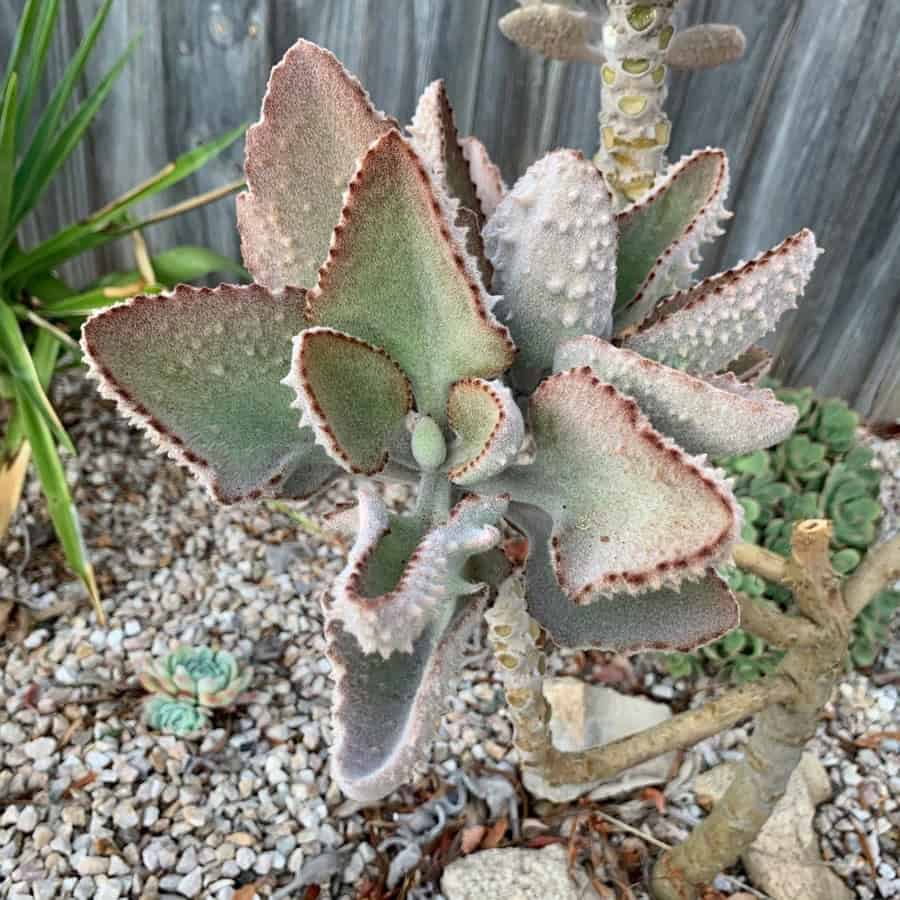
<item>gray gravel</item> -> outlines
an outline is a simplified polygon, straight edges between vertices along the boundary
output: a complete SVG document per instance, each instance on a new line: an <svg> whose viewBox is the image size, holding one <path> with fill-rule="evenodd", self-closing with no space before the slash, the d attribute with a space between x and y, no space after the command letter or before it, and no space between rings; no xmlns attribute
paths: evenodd
<svg viewBox="0 0 900 900"><path fill-rule="evenodd" d="M42 625L17 647L0 642L0 898L232 898L239 887L255 882L260 897L301 896L303 884L323 883L322 898L351 898L362 879L379 875L379 858L397 874L414 865L422 835L439 836L453 816L489 823L503 813L512 795L484 766L512 773L516 759L499 686L488 653L477 646L456 689L418 790L405 789L395 800L421 815L403 819L389 806L390 827L374 825L337 788L328 773L330 682L318 602L343 564L343 548L302 532L288 517L263 507L222 508L109 410L76 375L62 383L57 399L80 456L66 461L109 616L109 629L96 628L88 608ZM816 814L826 858L866 898L899 896L900 746L893 738L866 749L853 745L861 737L898 728L897 682L878 685L856 674L844 683L814 748L828 767L837 795ZM151 733L141 722L135 671L143 656L163 656L177 642L217 645L254 666L251 701L220 717L202 742ZM62 565L33 479L9 539L0 550L0 598L13 596L37 609L82 597ZM666 788L668 804L662 815L650 799L631 798L603 808L665 842L681 841L703 814L689 788L694 772L738 755L747 732L739 728L706 742L685 758L681 771ZM553 673L577 671L678 704L697 702L716 685L675 683L648 657L633 663L561 653L550 660ZM450 780L465 794L458 807L435 807L434 789ZM560 811L538 804L520 825L525 836L547 830L540 820ZM313 514L349 498L349 484L341 482L307 510ZM900 669L900 642L894 642L878 672ZM409 895L423 899L437 894L427 880ZM864 838L875 861L874 873L861 848Z"/></svg>

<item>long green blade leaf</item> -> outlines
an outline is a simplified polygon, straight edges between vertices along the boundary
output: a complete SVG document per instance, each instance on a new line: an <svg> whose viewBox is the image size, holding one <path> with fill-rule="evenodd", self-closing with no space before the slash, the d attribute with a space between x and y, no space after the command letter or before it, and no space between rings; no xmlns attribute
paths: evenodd
<svg viewBox="0 0 900 900"><path fill-rule="evenodd" d="M26 0L19 21L4 75L1 95L5 95L10 80L14 74L18 76L20 63L30 48L40 8L40 0Z"/></svg>
<svg viewBox="0 0 900 900"><path fill-rule="evenodd" d="M18 75L14 72L8 82L3 99L2 110L0 110L0 246L5 247L8 242L6 236L16 162L15 139L15 128L17 101Z"/></svg>
<svg viewBox="0 0 900 900"><path fill-rule="evenodd" d="M122 237L143 226L141 222L122 224L115 221L127 209L188 177L225 149L244 133L246 125L242 125L216 139L184 154L135 191L130 192L102 209L81 223L71 226L29 252L15 256L0 275L0 281L16 277L23 282L38 272L47 270L76 255Z"/></svg>
<svg viewBox="0 0 900 900"><path fill-rule="evenodd" d="M58 0L45 0L39 5L41 14L37 27L36 39L28 61L28 73L22 82L21 99L17 116L16 137L17 148L23 146L29 122L32 101L39 87L43 73L47 54L57 19L58 9Z"/></svg>
<svg viewBox="0 0 900 900"><path fill-rule="evenodd" d="M9 371L16 380L16 392L19 399L33 407L36 414L46 421L51 431L65 448L74 454L75 449L53 408L42 386L35 364L14 313L7 303L0 301L0 354L3 358Z"/></svg>
<svg viewBox="0 0 900 900"><path fill-rule="evenodd" d="M66 105L82 72L105 22L113 0L104 0L84 39L66 69L39 121L33 137L20 167L16 182L16 190L27 197L31 192L31 185L40 161L51 145ZM14 218L21 217L20 203L15 208Z"/></svg>
<svg viewBox="0 0 900 900"><path fill-rule="evenodd" d="M29 189L18 196L16 207L18 218L13 224L17 224L37 203L53 177L76 147L107 97L115 82L131 55L137 43L135 38L104 77L91 95L82 103L47 151L36 164L29 180Z"/></svg>

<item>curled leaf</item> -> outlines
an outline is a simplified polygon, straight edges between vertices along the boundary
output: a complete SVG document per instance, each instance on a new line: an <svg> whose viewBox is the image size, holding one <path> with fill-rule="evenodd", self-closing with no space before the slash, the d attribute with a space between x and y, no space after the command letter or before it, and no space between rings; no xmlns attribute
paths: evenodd
<svg viewBox="0 0 900 900"><path fill-rule="evenodd" d="M460 146L469 165L469 173L475 187L479 202L485 217L489 218L494 212L505 194L507 189L499 169L492 161L484 144L477 137L469 136L460 140Z"/></svg>

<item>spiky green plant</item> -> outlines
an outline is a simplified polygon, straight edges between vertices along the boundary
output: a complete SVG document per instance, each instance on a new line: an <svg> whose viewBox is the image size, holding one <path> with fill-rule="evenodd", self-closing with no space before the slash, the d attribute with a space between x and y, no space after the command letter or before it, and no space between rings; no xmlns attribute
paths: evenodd
<svg viewBox="0 0 900 900"><path fill-rule="evenodd" d="M136 42L131 43L90 94L70 109L71 102L114 0L105 0L43 109L34 114L32 107L45 71L46 56L57 20L60 0L26 0L0 88L0 368L0 399L11 407L0 444L0 538L4 535L17 506L30 460L34 463L47 502L49 514L70 568L85 585L100 620L104 620L95 579L58 449L75 450L47 396L55 370L80 358L78 344L72 337L87 314L135 293L153 291L216 271L243 272L234 263L202 248L179 247L151 259L142 240L137 239L139 271L117 275L76 291L56 273L56 267L73 257L129 234L139 236L143 227L239 188L239 183L141 220L130 216L134 206L192 174L241 135L241 128L187 153L143 183L93 213L26 249L17 239L19 228L42 198L56 174L79 143L129 60Z"/></svg>
<svg viewBox="0 0 900 900"><path fill-rule="evenodd" d="M772 448L718 461L734 480L734 491L744 510L743 540L788 556L792 524L803 519L826 517L833 521L834 531L831 546L832 567L842 576L853 573L876 540L881 509L879 501L880 472L872 466L873 452L857 441L858 417L842 400L820 398L810 389L779 388L776 382L768 382L782 402L798 407L798 421L794 435ZM669 670L681 677L698 671L708 659L740 683L770 673L784 655L756 637L738 629L726 637L703 648L699 654L668 656ZM856 617L850 649L851 664L863 667L871 665L887 639L894 612L900 604L900 591L884 590ZM788 609L792 596L789 590L732 567L725 576L733 589Z"/></svg>
<svg viewBox="0 0 900 900"><path fill-rule="evenodd" d="M338 782L352 798L378 799L406 780L435 723L448 682L459 672L464 648L492 592L510 570L497 550L504 518L529 537L526 581L529 612L560 645L634 651L648 648L693 649L737 625L736 599L715 571L740 533L740 511L730 489L704 455L742 453L783 440L793 430L797 409L723 371L746 352L802 294L819 251L808 230L732 271L692 286L700 245L719 233L728 178L724 152L703 150L674 165L653 194L617 215L598 169L573 150L556 150L534 164L509 192L477 139L459 140L442 82L425 90L406 138L330 53L301 39L273 70L259 122L247 135L246 168L249 190L237 198L243 256L257 283L139 297L90 318L81 341L102 391L225 502L308 497L343 472L365 477L356 510L338 515L340 526L357 532L350 558L325 607L328 650L337 682L332 763ZM391 514L371 482L394 479L418 485L416 508L408 515Z"/></svg>

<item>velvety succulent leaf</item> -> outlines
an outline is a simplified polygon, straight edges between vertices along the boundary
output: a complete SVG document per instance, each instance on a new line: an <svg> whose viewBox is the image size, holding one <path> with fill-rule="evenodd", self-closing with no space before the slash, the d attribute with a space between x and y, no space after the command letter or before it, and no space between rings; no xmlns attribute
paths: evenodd
<svg viewBox="0 0 900 900"><path fill-rule="evenodd" d="M754 384L767 375L771 369L774 361L772 353L761 347L753 345L742 354L726 365L724 373L731 373L741 381L748 384Z"/></svg>
<svg viewBox="0 0 900 900"><path fill-rule="evenodd" d="M680 447L689 453L719 456L747 453L785 440L792 432L798 418L795 406L780 403L770 389L753 389L733 376L712 376L704 380L653 361L628 350L616 348L604 340L589 335L560 344L557 350L555 368L560 371L588 365L600 379L611 384L624 394L633 397L654 428L675 440Z"/></svg>
<svg viewBox="0 0 900 900"><path fill-rule="evenodd" d="M622 592L602 597L587 605L578 605L561 590L555 576L551 555L551 518L539 509L521 504L511 504L506 518L527 534L529 550L526 572L528 610L559 646L602 649L623 653L633 653L654 649L690 650L720 637L739 623L739 611L735 600L727 585L711 570L704 572L698 581L683 581L677 591L667 588L646 591L638 595Z"/></svg>
<svg viewBox="0 0 900 900"><path fill-rule="evenodd" d="M498 23L501 32L513 43L551 59L567 61L589 61L599 66L606 58L602 48L591 42L598 20L584 10L580 10L558 3L541 2L525 5L504 15Z"/></svg>
<svg viewBox="0 0 900 900"><path fill-rule="evenodd" d="M732 270L712 277L663 301L651 317L626 339L625 346L643 355L674 367L697 373L716 372L745 351L756 341L772 330L784 312L795 307L811 276L819 250L812 232L805 229L777 246Z"/></svg>
<svg viewBox="0 0 900 900"><path fill-rule="evenodd" d="M330 329L317 327L303 330L294 340L294 350L290 372L282 383L294 389L297 395L293 406L303 411L301 425L310 425L327 454L350 473L373 475L383 469L388 457L387 447L395 436L403 430L406 416L412 407L412 391L406 375L384 351L352 336Z"/></svg>
<svg viewBox="0 0 900 900"><path fill-rule="evenodd" d="M503 296L497 312L508 325L519 348L519 361L522 366L550 369L556 344L562 339L587 333L608 335L615 290L616 256L616 227L611 196L598 169L575 150L557 150L532 165L503 200L486 226L485 238L488 255L495 268L494 286Z"/></svg>
<svg viewBox="0 0 900 900"><path fill-rule="evenodd" d="M488 382L481 379L469 378L457 382L450 391L447 416L450 426L457 435L458 442L451 451L451 468L448 473L451 480L460 485L474 484L497 474L509 465L522 445L525 434L522 416L511 391L499 381Z"/></svg>
<svg viewBox="0 0 900 900"><path fill-rule="evenodd" d="M342 210L344 193L359 159L374 140L395 124L374 109L364 89L329 51L302 39L295 43L271 72L259 122L247 131L245 169L249 190L237 197L237 215L245 264L259 282L274 290L289 285L308 287L314 285L319 267L327 255L332 232Z"/></svg>
<svg viewBox="0 0 900 900"><path fill-rule="evenodd" d="M123 415L143 428L162 449L206 484L216 498L225 503L266 495L298 498L313 493L340 471L315 444L311 429L298 430L296 414L290 409L290 391L278 383L290 366L292 337L304 327L303 291L290 289L275 295L260 286L222 285L215 289L179 286L170 294L138 297L94 315L84 324L82 345L103 396L116 400Z"/></svg>
<svg viewBox="0 0 900 900"><path fill-rule="evenodd" d="M700 261L699 246L724 233L719 224L732 215L723 208L729 184L728 161L723 150L707 149L695 152L669 168L658 187L645 198L618 214L619 242L616 297L614 320L616 333L638 325L651 311L659 299L672 291L687 286Z"/></svg>
<svg viewBox="0 0 900 900"><path fill-rule="evenodd" d="M470 166L460 144L453 112L443 80L436 80L427 87L421 96L412 122L408 129L412 139L413 148L427 165L433 178L449 196L451 207L455 207L454 223L465 231L466 249L477 262L486 286L491 286L492 268L485 255L481 231L486 220L470 170Z"/></svg>
<svg viewBox="0 0 900 900"><path fill-rule="evenodd" d="M746 48L746 38L739 27L728 24L705 23L682 30L675 33L666 52L666 63L673 68L685 70L694 70L710 68L737 61L742 57Z"/></svg>
<svg viewBox="0 0 900 900"><path fill-rule="evenodd" d="M326 625L328 652L336 682L333 719L335 742L331 755L332 772L343 793L360 802L376 802L409 779L414 766L434 732L443 708L450 680L458 676L463 664L463 655L467 641L482 619L487 590L447 603L414 642L411 653L396 652L385 658L378 654L365 654L340 619L330 618Z"/></svg>
<svg viewBox="0 0 900 900"><path fill-rule="evenodd" d="M484 144L477 137L469 136L460 140L460 144L463 154L469 165L469 173L475 187L477 196L483 213L488 219L493 214L505 194L507 189L499 169L492 161Z"/></svg>
<svg viewBox="0 0 900 900"><path fill-rule="evenodd" d="M341 621L345 632L354 636L363 652L387 658L395 653L409 654L414 652L414 643L442 609L452 606L459 597L471 594L484 586L466 581L462 571L470 556L488 551L499 543L501 536L496 524L507 508L505 498L479 498L470 495L455 506L445 524L434 526L426 532L420 518L392 516L379 496L371 487L363 486L359 493L357 535L346 566L335 586L329 617Z"/></svg>
<svg viewBox="0 0 900 900"><path fill-rule="evenodd" d="M530 422L535 445L534 462L507 470L479 490L496 489L545 510L553 519L552 539L556 574L560 587L578 603L588 603L594 595L625 591L636 592L678 585L686 578L696 578L724 558L740 530L739 509L730 491L717 474L653 429L636 404L584 367L548 377L531 397Z"/></svg>
<svg viewBox="0 0 900 900"><path fill-rule="evenodd" d="M409 144L394 130L370 147L350 185L347 203L335 232L327 262L322 267L316 287L307 294L307 313L310 323L344 331L384 349L410 378L418 411L443 424L450 385L467 376L496 377L511 364L515 350L508 332L491 314L493 299L483 290L475 262L465 253L463 232L451 223L454 215Z"/></svg>

